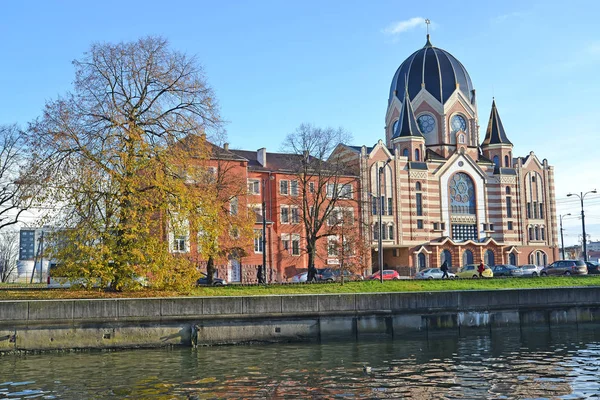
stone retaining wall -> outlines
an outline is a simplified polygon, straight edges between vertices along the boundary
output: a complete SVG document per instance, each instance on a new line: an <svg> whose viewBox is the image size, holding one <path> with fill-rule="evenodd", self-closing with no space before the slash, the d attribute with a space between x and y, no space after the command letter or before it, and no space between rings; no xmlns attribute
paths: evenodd
<svg viewBox="0 0 600 400"><path fill-rule="evenodd" d="M491 329L530 326L548 327L559 324L600 322L600 287L575 288L442 292L321 295L260 296L252 297L207 297L128 299L5 301L0 301L0 351L82 348L112 348L181 345L202 345L281 341L315 341L343 338L352 339L379 336L427 335L446 330L464 332L473 329Z"/></svg>

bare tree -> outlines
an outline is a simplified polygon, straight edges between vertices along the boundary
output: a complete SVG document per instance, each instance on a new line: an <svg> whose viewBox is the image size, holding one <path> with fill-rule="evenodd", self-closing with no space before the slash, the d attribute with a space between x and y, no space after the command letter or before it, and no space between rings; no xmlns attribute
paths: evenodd
<svg viewBox="0 0 600 400"><path fill-rule="evenodd" d="M290 159L288 169L298 182L299 190L299 195L296 199L300 210L299 217L304 233L306 246L305 250L308 255L309 280L314 279L315 269L315 261L318 255L319 243L321 239L335 235L338 227L345 220L337 215L347 209L355 209L358 200L357 191L358 177L354 172L348 158L338 154L332 154L333 150L341 143L347 143L350 139L350 135L342 129L324 128L315 127L309 124L302 124L292 133L287 136L283 145L283 150L294 155Z"/></svg>
<svg viewBox="0 0 600 400"><path fill-rule="evenodd" d="M32 203L32 199L30 186L32 182L23 171L27 161L27 150L24 133L15 125L0 125L0 231L4 228L17 223L22 213L31 207Z"/></svg>
<svg viewBox="0 0 600 400"><path fill-rule="evenodd" d="M19 231L7 231L0 233L0 282L8 282L14 279L16 273L18 253L19 237Z"/></svg>

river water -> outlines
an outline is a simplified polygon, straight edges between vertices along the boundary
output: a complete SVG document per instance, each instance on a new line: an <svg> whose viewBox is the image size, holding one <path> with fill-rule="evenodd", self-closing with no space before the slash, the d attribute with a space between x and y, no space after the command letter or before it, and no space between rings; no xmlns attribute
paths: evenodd
<svg viewBox="0 0 600 400"><path fill-rule="evenodd" d="M0 356L0 398L87 399L123 398L137 399L288 398L348 399L357 398L475 399L600 398L600 328L568 328L498 332L460 337L449 335L417 339L373 339L354 342L283 344L141 350L25 354Z"/></svg>

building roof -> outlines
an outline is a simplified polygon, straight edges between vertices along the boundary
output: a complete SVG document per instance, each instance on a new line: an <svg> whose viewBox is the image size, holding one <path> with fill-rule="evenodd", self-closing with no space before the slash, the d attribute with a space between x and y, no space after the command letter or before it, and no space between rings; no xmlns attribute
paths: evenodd
<svg viewBox="0 0 600 400"><path fill-rule="evenodd" d="M229 151L248 161L248 170L259 172L281 172L294 173L296 172L295 165L300 166L303 160L303 156L298 154L284 153L276 153L266 152L266 165L264 166L257 160L257 151L241 150L233 149ZM342 173L346 176L357 176L351 169L348 169ZM309 156L311 160L318 160L315 157ZM327 165L327 161L324 161L325 165Z"/></svg>
<svg viewBox="0 0 600 400"><path fill-rule="evenodd" d="M256 171L272 171L285 170L289 171L294 159L297 158L299 163L301 160L302 156L296 154L276 153L267 152L266 155L267 161L266 166L261 165L257 158L257 151L241 150L232 149L230 151L241 157L242 157L248 161L248 169Z"/></svg>
<svg viewBox="0 0 600 400"><path fill-rule="evenodd" d="M426 150L426 154L425 159L428 160L437 160L444 161L447 159L438 153L428 148Z"/></svg>
<svg viewBox="0 0 600 400"><path fill-rule="evenodd" d="M470 77L465 68L454 56L444 50L435 47L431 44L428 34L427 41L424 47L416 51L405 60L396 71L391 84L388 104L390 104L395 96L404 94L407 85L410 97L414 99L423 88L443 104L449 99L456 89L460 90L465 97L472 103L474 99L474 91Z"/></svg>
<svg viewBox="0 0 600 400"><path fill-rule="evenodd" d="M410 100L407 87L403 98L402 106L399 119L395 130L393 134L393 138L400 137L417 137L424 138L419 128Z"/></svg>
<svg viewBox="0 0 600 400"><path fill-rule="evenodd" d="M502 144L513 145L508 139L504 130L503 125L499 116L494 99L492 103L492 107L489 121L483 145Z"/></svg>

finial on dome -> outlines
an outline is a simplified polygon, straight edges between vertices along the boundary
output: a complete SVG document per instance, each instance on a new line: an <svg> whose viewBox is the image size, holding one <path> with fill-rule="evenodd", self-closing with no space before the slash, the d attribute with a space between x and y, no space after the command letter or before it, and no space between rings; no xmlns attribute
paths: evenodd
<svg viewBox="0 0 600 400"><path fill-rule="evenodd" d="M427 41L425 47L433 47L430 41L429 26L431 22L429 19L425 19L426 26L427 32Z"/></svg>

